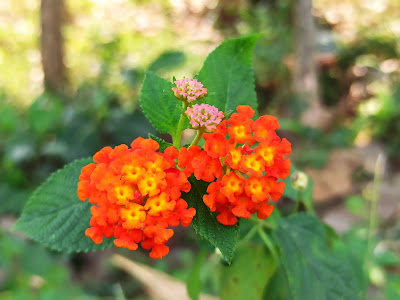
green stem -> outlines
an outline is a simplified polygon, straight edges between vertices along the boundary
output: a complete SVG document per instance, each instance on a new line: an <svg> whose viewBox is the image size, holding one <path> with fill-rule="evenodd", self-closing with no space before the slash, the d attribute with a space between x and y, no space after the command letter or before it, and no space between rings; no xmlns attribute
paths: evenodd
<svg viewBox="0 0 400 300"><path fill-rule="evenodd" d="M378 157L375 168L375 171L372 191L371 194L370 215L369 216L368 239L368 244L367 260L370 260L373 251L372 247L374 238L375 237L378 224L378 214L379 192L379 188L382 179L384 166L383 158L380 153Z"/></svg>
<svg viewBox="0 0 400 300"><path fill-rule="evenodd" d="M268 222L265 220L258 219L256 216L251 216L249 220L260 226L270 230L274 230L275 228L275 226L269 222Z"/></svg>
<svg viewBox="0 0 400 300"><path fill-rule="evenodd" d="M181 140L181 137L185 120L186 119L185 112L188 106L188 104L187 102L183 102L182 105L183 111L181 114L177 129L175 136L174 138L173 136L173 145L178 149L179 149Z"/></svg>
<svg viewBox="0 0 400 300"><path fill-rule="evenodd" d="M296 200L295 206L292 213L296 213L299 209L300 208L300 204L302 201L303 191L298 191L297 198L297 202Z"/></svg>
<svg viewBox="0 0 400 300"><path fill-rule="evenodd" d="M378 212L379 194L379 187L381 183L382 178L384 169L384 162L382 154L379 154L376 162L374 176L373 185L371 193L371 197L370 202L371 200L369 215L368 235L367 246L367 252L364 259L364 272L367 272L370 266L373 259L373 246L378 224L379 218ZM367 291L365 289L364 294L364 299Z"/></svg>
<svg viewBox="0 0 400 300"><path fill-rule="evenodd" d="M264 243L270 251L272 256L277 263L279 262L279 257L276 251L272 242L262 228L263 227L257 226L259 235L263 241Z"/></svg>
<svg viewBox="0 0 400 300"><path fill-rule="evenodd" d="M204 131L203 132L202 128L201 128L197 130L197 133L195 138L190 145L190 146L195 145L199 144L198 143L201 139L203 135Z"/></svg>
<svg viewBox="0 0 400 300"><path fill-rule="evenodd" d="M248 243L258 230L258 226L253 226L240 242L240 244L243 244Z"/></svg>

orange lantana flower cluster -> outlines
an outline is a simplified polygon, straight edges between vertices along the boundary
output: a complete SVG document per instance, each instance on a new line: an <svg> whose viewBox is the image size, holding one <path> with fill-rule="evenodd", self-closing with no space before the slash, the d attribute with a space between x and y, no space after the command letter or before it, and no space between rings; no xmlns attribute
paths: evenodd
<svg viewBox="0 0 400 300"><path fill-rule="evenodd" d="M188 148L181 148L179 154L178 165L187 176L193 175L199 180L211 182L203 199L204 203L213 211L218 213L217 220L224 225L234 225L237 221L237 217L250 218L251 214L256 213L258 218L264 219L272 213L274 207L268 203L270 198L274 201L279 199L283 192L285 185L282 181L277 180L288 177L290 170L290 160L285 157L291 153L291 144L285 139L280 139L274 131L279 128L278 120L274 117L266 115L259 118L255 121L251 119L254 115L254 110L248 106L237 106L238 113L233 113L229 119L221 122L215 132L204 134L205 143L204 150L195 145Z"/></svg>
<svg viewBox="0 0 400 300"><path fill-rule="evenodd" d="M173 236L174 231L167 227L181 225L188 226L196 212L193 208L188 208L186 201L180 198L182 191L188 192L191 186L187 179L186 174L175 168L178 151L175 147L169 147L162 153L156 152L159 148L159 144L151 139L138 138L132 142L130 149L127 145L121 145L114 148L106 147L95 154L93 158L94 163L85 166L82 170L78 187L78 193L80 200L84 201L89 198L89 202L95 205L91 207L92 216L90 222L91 227L86 230L85 234L97 244L102 243L104 237L109 238L115 236L114 245L136 251L139 241L143 248L152 250L149 257L160 258L168 254L169 248L164 244Z"/></svg>

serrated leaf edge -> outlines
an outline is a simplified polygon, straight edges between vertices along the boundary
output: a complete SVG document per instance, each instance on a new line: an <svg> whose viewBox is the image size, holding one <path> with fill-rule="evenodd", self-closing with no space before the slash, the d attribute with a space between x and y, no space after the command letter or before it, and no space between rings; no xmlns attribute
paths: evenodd
<svg viewBox="0 0 400 300"><path fill-rule="evenodd" d="M72 249L62 249L39 239L26 234L22 228L19 228L19 222L25 214L25 207L29 205L31 199L41 192L45 185L49 183L52 179L55 176L63 170L72 167L72 164L83 161L88 160L93 158L87 158L77 159L68 164L54 172L35 190L29 198L26 204L20 217L12 229L14 231L18 231L22 232L27 235L30 239L43 245L53 250L65 253L71 253L84 252L84 253L107 249L108 249L114 246L111 243L111 247L104 244L104 242L97 246L100 248L93 250L89 248L79 249L77 252ZM79 204L84 205L84 203L78 203L72 205L77 205Z"/></svg>

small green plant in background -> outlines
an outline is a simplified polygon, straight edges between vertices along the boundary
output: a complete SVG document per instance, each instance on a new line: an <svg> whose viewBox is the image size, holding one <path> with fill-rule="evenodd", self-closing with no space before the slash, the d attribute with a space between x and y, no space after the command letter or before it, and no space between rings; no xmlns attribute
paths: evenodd
<svg viewBox="0 0 400 300"><path fill-rule="evenodd" d="M252 67L252 53L259 36L253 35L225 41L209 55L195 80L190 80L181 86L182 81L175 81L176 85L151 72L146 73L141 91L140 102L144 114L157 131L171 135L172 144L151 134L148 139L138 138L129 146L105 147L93 157L76 160L56 172L33 193L15 227L33 239L57 251L70 252L95 251L115 246L136 250L139 244L150 251L150 257L160 258L168 254L169 248L165 244L174 233L170 226L192 224L202 249L189 275L188 292L192 299L197 299L202 289L202 283L212 278L216 283L211 289L223 299L352 299L365 299L368 286L366 273L371 251L376 248L376 222L367 229L367 249L362 239L348 236L341 238L315 215L312 194L313 181L292 165L286 156L290 154L290 143L274 133L279 127L277 119L271 116L257 116L257 104ZM183 129L195 129L196 135L189 144L181 140ZM397 291L396 278L387 282L387 298ZM290 205L280 208L278 199L282 196L290 200ZM202 269L216 267L206 276L202 275Z"/></svg>

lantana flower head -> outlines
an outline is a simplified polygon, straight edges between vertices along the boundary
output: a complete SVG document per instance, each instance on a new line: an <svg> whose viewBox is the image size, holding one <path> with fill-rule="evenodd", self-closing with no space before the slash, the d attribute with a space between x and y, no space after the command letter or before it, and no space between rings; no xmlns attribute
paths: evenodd
<svg viewBox="0 0 400 300"><path fill-rule="evenodd" d="M224 113L214 106L206 104L196 104L191 107L189 106L185 112L189 119L193 129L203 129L210 132L214 131L221 122L224 117Z"/></svg>
<svg viewBox="0 0 400 300"><path fill-rule="evenodd" d="M185 200L181 199L181 192L188 192L191 187L186 175L175 167L178 151L173 147L169 147L162 153L156 152L160 146L155 140L138 138L132 142L130 149L127 145L121 145L114 148L106 147L95 154L93 158L94 162L86 166L82 170L78 187L78 197L83 201L89 198L89 202L93 204L91 210L92 216L90 222L91 227L86 230L85 234L97 244L102 243L104 237L108 238L115 237L114 244L118 247L123 247L132 250L136 250L139 242L146 249L151 249L150 258L161 258L169 253L169 248L164 244L173 236L174 231L168 227L180 225L189 226L195 213L194 208L189 208Z"/></svg>
<svg viewBox="0 0 400 300"><path fill-rule="evenodd" d="M175 81L176 87L172 88L173 91L175 96L178 100L190 103L191 102L201 99L205 96L207 95L207 89L203 87L203 84L195 79L185 78L183 78L183 79Z"/></svg>
<svg viewBox="0 0 400 300"><path fill-rule="evenodd" d="M281 139L274 131L279 128L278 120L270 115L263 116L254 121L250 118L254 117L254 110L248 106L237 106L237 113L233 113L229 119L221 122L213 133L204 133L205 142L203 151L199 146L191 146L187 149L181 147L179 154L178 165L188 177L193 174L198 180L211 182L207 190L207 194L203 196L203 201L211 210L218 213L217 220L224 225L234 225L239 217L247 218L256 213L258 218L264 219L272 213L273 207L268 200L277 201L281 196L285 186L284 182L277 180L286 178L290 171L290 161L286 156L291 153L291 145L285 138Z"/></svg>

